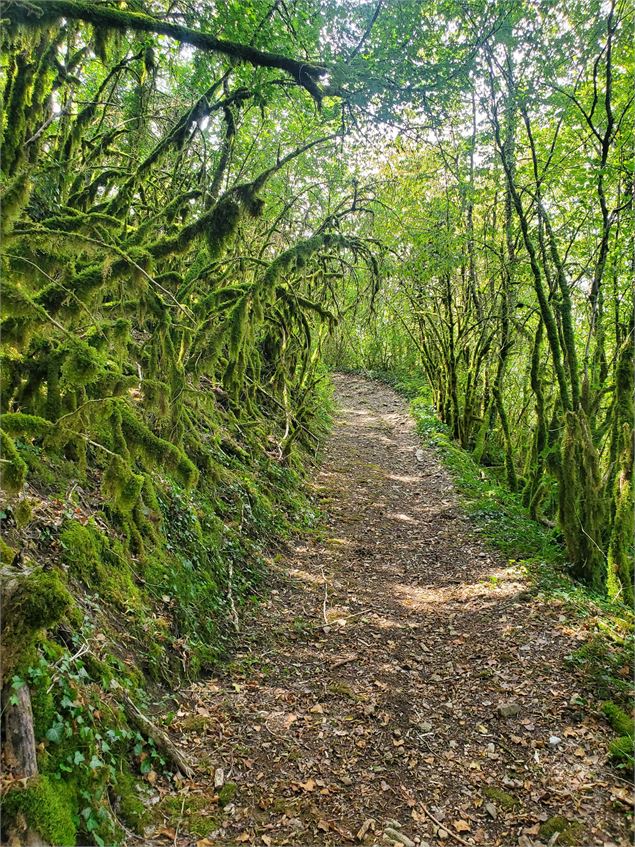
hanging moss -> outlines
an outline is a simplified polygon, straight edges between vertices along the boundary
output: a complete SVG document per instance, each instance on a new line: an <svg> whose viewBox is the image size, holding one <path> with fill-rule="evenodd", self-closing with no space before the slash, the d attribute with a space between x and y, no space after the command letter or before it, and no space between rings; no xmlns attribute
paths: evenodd
<svg viewBox="0 0 635 847"><path fill-rule="evenodd" d="M22 489L27 475L27 465L18 453L14 442L4 430L0 430L0 488L8 494L16 494Z"/></svg>
<svg viewBox="0 0 635 847"><path fill-rule="evenodd" d="M195 485L198 479L198 472L195 466L184 453L171 443L153 434L150 429L140 422L125 403L121 403L118 408L121 414L121 429L129 449L145 459L152 466L166 467L177 475L178 479L187 487L191 487Z"/></svg>
<svg viewBox="0 0 635 847"><path fill-rule="evenodd" d="M17 435L34 439L45 435L51 430L52 426L51 422L38 416L17 412L12 413L5 413L0 415L0 427L7 433L12 436Z"/></svg>
<svg viewBox="0 0 635 847"><path fill-rule="evenodd" d="M110 501L120 510L125 513L130 513L138 501L144 484L144 476L133 472L121 456L114 456L110 462L102 478L102 492L106 500Z"/></svg>

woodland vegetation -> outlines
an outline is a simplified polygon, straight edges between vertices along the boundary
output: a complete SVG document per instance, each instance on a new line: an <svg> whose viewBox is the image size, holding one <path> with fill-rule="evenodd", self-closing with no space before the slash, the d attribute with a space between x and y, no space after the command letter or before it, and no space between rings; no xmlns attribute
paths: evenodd
<svg viewBox="0 0 635 847"><path fill-rule="evenodd" d="M633 602L633 12L624 0L463 0L342 2L338 0L6 0L2 5L2 303L3 697L10 752L30 785L6 794L6 814L53 844L114 843L143 820L144 811L130 787L135 770L167 766L175 752L139 711L148 679L173 687L212 666L239 625L238 609L255 594L270 540L318 520L302 491L302 475L318 448L329 413L329 367L423 374L437 414L458 444L521 498L532 519L545 525L565 548L571 574L598 594L629 604ZM40 753L24 766L24 720Z"/></svg>

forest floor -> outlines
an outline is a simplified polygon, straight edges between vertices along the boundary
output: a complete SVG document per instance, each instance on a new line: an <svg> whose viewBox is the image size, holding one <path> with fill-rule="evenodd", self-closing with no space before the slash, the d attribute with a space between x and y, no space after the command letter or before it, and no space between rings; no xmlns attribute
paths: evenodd
<svg viewBox="0 0 635 847"><path fill-rule="evenodd" d="M295 845L384 844L579 845L629 845L627 811L629 788L605 762L611 732L604 722L578 707L581 681L564 661L583 637L560 603L539 598L515 569L485 546L464 517L450 479L434 451L421 447L405 401L386 385L354 376L335 376L338 413L322 464L312 483L326 515L326 533L296 541L276 564L270 594L243 627L240 652L226 670L183 691L172 729L173 738L198 767L196 777L164 795L158 804L154 842L207 847L214 844Z"/></svg>

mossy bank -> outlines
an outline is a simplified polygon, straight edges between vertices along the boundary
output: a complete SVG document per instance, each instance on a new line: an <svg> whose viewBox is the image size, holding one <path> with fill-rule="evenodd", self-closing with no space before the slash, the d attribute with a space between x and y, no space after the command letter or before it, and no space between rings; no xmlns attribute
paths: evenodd
<svg viewBox="0 0 635 847"><path fill-rule="evenodd" d="M15 438L15 446L27 466L28 482L19 495L5 497L2 514L4 600L3 605L4 705L11 708L24 686L30 691L38 775L4 784L2 824L5 836L27 840L33 832L50 845L123 844L132 831L141 837L149 819L145 804L157 780L171 779L178 767L160 743L131 718L131 704L145 714L157 700L169 714L171 693L183 682L204 674L231 653L239 622L266 587L267 558L289 532L314 527L319 516L304 491L304 469L314 460L300 438L288 460L267 452L263 429L255 428L245 437L227 428L225 439L195 465L198 481L193 487L177 473L159 472L140 461L135 470L148 494L142 517L130 532L130 514L120 510L118 501L104 494L109 457L99 455L79 472L76 462L62 451L44 450L37 437ZM325 431L327 413L313 423L313 433ZM323 390L322 407L328 409L329 395Z"/></svg>

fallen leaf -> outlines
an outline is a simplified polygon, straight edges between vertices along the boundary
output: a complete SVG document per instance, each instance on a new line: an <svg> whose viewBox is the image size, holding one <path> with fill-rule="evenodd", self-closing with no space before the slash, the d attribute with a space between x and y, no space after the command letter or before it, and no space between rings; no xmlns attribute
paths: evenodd
<svg viewBox="0 0 635 847"><path fill-rule="evenodd" d="M364 822L358 831L355 837L359 842L363 841L366 834L371 827L371 825L374 829L374 819L370 818Z"/></svg>
<svg viewBox="0 0 635 847"><path fill-rule="evenodd" d="M314 780L312 778L308 778L305 783L300 783L300 786L303 790L308 792L314 790L316 784Z"/></svg>
<svg viewBox="0 0 635 847"><path fill-rule="evenodd" d="M471 828L469 823L462 819L454 821L453 825L457 832L465 832L470 831Z"/></svg>

